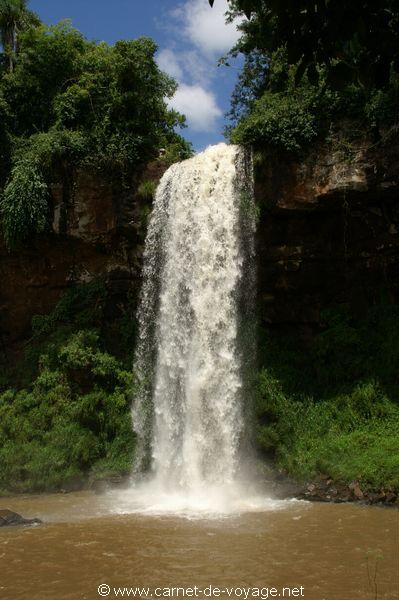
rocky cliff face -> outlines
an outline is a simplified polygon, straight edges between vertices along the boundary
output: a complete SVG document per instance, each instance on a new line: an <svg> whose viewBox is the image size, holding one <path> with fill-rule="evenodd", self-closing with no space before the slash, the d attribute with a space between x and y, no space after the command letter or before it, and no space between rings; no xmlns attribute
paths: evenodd
<svg viewBox="0 0 399 600"><path fill-rule="evenodd" d="M111 183L106 175L81 171L75 174L73 180L54 185L52 190L53 210L52 233L27 242L23 247L10 253L0 239L0 354L7 357L19 351L31 334L31 321L33 316L49 313L65 291L73 284L91 281L99 276L104 277L108 292L108 313L110 317L126 299L128 291L138 292L146 216L149 202L137 195L135 182L123 189L121 185ZM148 166L141 178L158 180L165 169L164 165L155 163Z"/></svg>
<svg viewBox="0 0 399 600"><path fill-rule="evenodd" d="M304 161L285 162L273 157L263 161L256 169L256 197L262 211L258 233L259 281L259 304L263 322L276 331L295 330L307 337L321 326L323 309L342 304L348 305L355 314L361 314L370 303L380 301L382 295L395 302L399 298L399 139L397 134L376 145L363 140L344 152L338 144L335 150L326 145L314 149Z"/></svg>
<svg viewBox="0 0 399 600"><path fill-rule="evenodd" d="M322 325L322 310L337 304L349 304L357 314L385 294L392 300L399 301L399 140L391 138L377 146L364 142L351 149L349 155L326 146L317 148L303 161L284 161L272 156L256 168L256 195L261 211L258 233L258 252L259 306L263 322L275 331L296 330L308 337ZM65 182L53 188L53 234L33 240L17 251L10 253L0 241L0 354L9 355L20 349L31 334L31 319L35 314L48 314L68 287L75 283L91 281L101 275L106 280L110 319L131 290L136 294L138 289L144 237L145 214L149 204L136 193L134 181L126 190L111 184L105 175L79 172L71 183ZM155 163L142 175L143 179L159 179L166 166Z"/></svg>

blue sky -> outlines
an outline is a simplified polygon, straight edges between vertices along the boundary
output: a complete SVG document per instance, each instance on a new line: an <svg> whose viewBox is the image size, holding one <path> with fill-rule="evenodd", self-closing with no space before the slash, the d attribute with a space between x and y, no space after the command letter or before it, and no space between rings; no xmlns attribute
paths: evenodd
<svg viewBox="0 0 399 600"><path fill-rule="evenodd" d="M218 67L217 62L234 44L238 36L236 25L226 25L224 15L227 8L227 0L217 0L212 10L207 0L112 0L30 0L30 8L36 12L45 23L53 24L67 17L88 38L112 43L119 39L131 39L143 35L153 37L160 47L157 57L159 66L178 80L180 87L171 102L172 106L187 116L188 128L183 130L183 135L192 142L196 151L223 140L224 116L229 107L230 97L238 72L237 64L230 67Z"/></svg>

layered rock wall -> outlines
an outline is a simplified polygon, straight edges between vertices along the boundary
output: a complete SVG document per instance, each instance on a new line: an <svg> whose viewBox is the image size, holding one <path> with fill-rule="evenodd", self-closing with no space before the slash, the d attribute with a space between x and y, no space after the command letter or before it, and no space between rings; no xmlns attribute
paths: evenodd
<svg viewBox="0 0 399 600"><path fill-rule="evenodd" d="M383 297L389 301L399 301L399 138L392 138L376 145L363 141L352 148L349 156L326 145L314 149L304 161L283 161L271 155L256 167L256 197L262 212L258 230L259 286L259 305L262 321L276 331L295 330L309 336L322 325L322 314L324 309L341 304L347 304L355 314L360 314L372 303L380 301Z"/></svg>
<svg viewBox="0 0 399 600"><path fill-rule="evenodd" d="M137 185L133 180L127 187L114 182L105 174L80 171L70 178L52 187L52 232L28 241L11 253L0 238L0 355L7 356L19 351L31 334L31 322L33 315L49 314L64 292L73 284L89 282L101 276L105 280L108 291L108 304L116 310L119 304L125 300L128 292L138 290L146 220L150 201L142 198L136 193ZM159 179L166 166L153 163L141 174L143 179Z"/></svg>
<svg viewBox="0 0 399 600"><path fill-rule="evenodd" d="M255 178L256 198L261 210L258 231L258 255L259 309L262 322L274 331L297 331L308 337L321 327L323 309L340 304L348 304L355 313L362 313L371 303L380 301L382 296L391 301L399 301L399 139L392 137L377 145L364 141L353 148L349 157L328 146L317 147L304 161L283 160L270 156L257 165ZM136 194L137 185L134 181L128 187L112 184L106 174L79 172L73 178L53 187L53 233L26 242L22 248L10 253L0 240L0 353L7 355L21 349L31 334L31 321L34 314L48 314L71 284L90 281L100 276L106 280L111 312L124 302L129 291L138 292L144 237L145 220L150 202ZM154 163L141 178L159 180L166 166Z"/></svg>

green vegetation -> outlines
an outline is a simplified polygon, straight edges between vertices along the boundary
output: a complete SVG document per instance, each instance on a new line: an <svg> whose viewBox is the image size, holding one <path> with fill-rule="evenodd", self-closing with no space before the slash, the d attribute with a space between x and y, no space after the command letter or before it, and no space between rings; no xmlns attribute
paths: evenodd
<svg viewBox="0 0 399 600"><path fill-rule="evenodd" d="M250 72L262 68L248 61L240 78L240 86L233 99L231 118L236 121L236 127L231 129L230 136L234 143L252 144L256 146L270 146L281 152L297 153L307 146L324 131L328 131L334 111L338 111L338 101L337 94L326 91L322 84L314 87L304 78L299 86L295 82L296 67L289 66L285 51L278 51L267 66L267 70L264 74L268 82L265 90L258 95L245 89L245 85L253 87L253 79ZM252 99L246 107L246 98L252 95ZM265 82L258 81L259 86L264 86Z"/></svg>
<svg viewBox="0 0 399 600"><path fill-rule="evenodd" d="M138 194L144 199L152 199L154 198L157 186L155 181L149 180L145 180L139 185L138 190Z"/></svg>
<svg viewBox="0 0 399 600"><path fill-rule="evenodd" d="M236 90L233 96L230 118L232 122L227 131L233 143L251 144L260 149L265 148L291 155L297 155L307 151L316 140L332 139L336 133L342 131L342 123L345 123L345 135L352 138L354 133L372 139L374 144L379 141L389 128L397 124L399 100L399 77L392 72L389 86L384 89L367 89L351 83L339 91L328 86L326 69L319 68L317 82L311 82L307 73L297 82L299 65L289 65L286 49L280 49L266 62L258 53L247 58Z"/></svg>
<svg viewBox="0 0 399 600"><path fill-rule="evenodd" d="M160 71L154 59L157 48L152 39L142 38L131 41L120 41L112 46L87 40L66 21L49 28L32 18L27 20L25 3L12 0L0 0L0 31L2 26L1 11L4 4L21 4L23 28L15 14L10 26L6 25L3 57L10 55L11 63L0 59L0 154L2 165L0 169L0 207L4 234L9 247L14 247L24 239L48 229L51 221L50 184L71 175L77 167L106 170L114 180L119 181L139 172L141 167L158 156L160 148L176 160L190 155L191 148L175 131L176 126L184 126L184 117L167 108L165 99L172 96L177 86L172 79ZM12 38L18 29L18 42L5 42L5 37Z"/></svg>
<svg viewBox="0 0 399 600"><path fill-rule="evenodd" d="M154 198L155 182L142 178L142 167L156 158L168 165L191 156L191 147L175 131L185 124L182 116L167 107L166 99L174 94L176 82L160 71L154 59L157 46L148 38L109 44L89 41L67 21L47 28L27 9L27 0L0 0L0 210L2 233L10 249L51 229L52 215L51 186L71 179L78 168L104 172L122 186L134 181L143 200ZM353 141L362 136L376 145L398 122L399 88L399 12L395 0L313 1L230 0L231 20L244 13L249 18L241 23L242 36L232 54L243 53L245 61L233 96L228 134L233 143L253 145L256 150L272 149L289 157L303 154L319 140L335 140L337 150L345 160L353 160ZM32 322L32 334L19 365L0 375L0 491L43 491L79 485L85 480L129 473L136 443L131 427L130 406L136 383L131 368L135 336L135 298L112 307L114 315L110 320L108 288L101 280L71 288L49 315L37 315ZM373 307L365 318L357 321L344 310L325 314L325 327L305 352L298 340L263 336L262 363L254 414L259 449L289 474L303 481L323 473L342 483L360 479L363 488L399 487L399 308L391 304ZM143 227L148 217L148 206L143 205L139 217ZM251 209L245 193L240 200L243 212Z"/></svg>
<svg viewBox="0 0 399 600"><path fill-rule="evenodd" d="M357 141L367 141L371 147L386 139L398 127L399 85L399 13L397 1L391 0L375 3L370 0L346 1L317 0L313 1L229 0L231 21L245 14L239 25L242 35L230 55L244 54L244 65L232 98L228 136L233 143L252 145L260 162L268 150L284 159L303 156L318 142L327 142L342 160L353 162ZM305 353L299 340L269 340L264 342L263 369L260 374L256 407L258 442L264 453L295 478L306 479L322 473L342 482L358 479L369 489L387 485L399 489L399 387L397 380L399 361L399 309L395 306L381 306L371 309L367 319L358 322L343 311L327 314L325 329ZM209 0L211 6L219 0Z"/></svg>
<svg viewBox="0 0 399 600"><path fill-rule="evenodd" d="M288 53L290 64L299 64L298 81L306 70L313 81L318 81L318 67L326 68L328 84L335 88L350 83L360 84L366 87L382 88L389 83L391 68L399 75L399 8L396 0L383 0L377 3L372 0L299 0L295 2L288 0L229 0L231 11L230 18L244 14L247 18L241 22L240 29L245 33L239 45L247 52L256 49L268 57L284 46ZM215 0L209 0L210 6L214 4Z"/></svg>
<svg viewBox="0 0 399 600"><path fill-rule="evenodd" d="M392 305L380 305L370 310L367 318L355 322L345 310L326 313L326 329L316 337L313 346L305 353L296 339L265 342L263 361L266 366L260 373L256 406L258 444L264 453L275 460L289 474L301 480L310 479L321 473L343 483L359 479L364 489L392 488L399 489L399 387L397 377L399 362L399 307Z"/></svg>
<svg viewBox="0 0 399 600"><path fill-rule="evenodd" d="M129 305L106 330L104 317L107 300L107 290L101 281L95 281L90 284L76 286L66 293L50 315L35 317L32 324L33 336L26 348L25 358L2 384L3 391L0 395L0 491L9 492L55 490L82 484L85 480L128 474L131 468L135 442L131 424L130 409L135 383L131 368L134 326ZM112 339L118 338L118 356L113 352Z"/></svg>
<svg viewBox="0 0 399 600"><path fill-rule="evenodd" d="M7 59L9 72L13 72L15 56L18 48L18 37L21 32L33 25L39 25L39 20L35 14L27 9L28 0L0 0L0 41Z"/></svg>
<svg viewBox="0 0 399 600"><path fill-rule="evenodd" d="M0 0L0 226L8 248L16 250L37 235L50 232L53 218L52 184L66 183L67 190L73 190L74 173L79 169L105 173L118 190L134 184L143 199L150 200L156 191L154 181L141 180L144 167L155 158L168 165L192 155L191 145L176 133L176 128L184 126L184 117L167 107L167 100L177 90L175 81L159 70L155 60L156 44L149 38L118 42L113 45L89 41L67 21L47 28L27 7L27 0ZM104 281L98 280L86 285L76 285L66 292L50 315L36 315L32 321L32 337L24 346L24 357L15 365L2 369L0 380L0 491L41 491L76 485L87 479L128 473L131 467L135 441L131 425L130 409L135 383L131 370L135 333L135 293L113 306ZM149 208L144 205L140 217L144 228Z"/></svg>
<svg viewBox="0 0 399 600"><path fill-rule="evenodd" d="M333 140L337 131L344 129L351 137L355 131L377 143L398 120L399 92L399 14L397 5L391 0L376 4L365 0L357 2L333 2L322 0L315 2L271 2L267 0L231 0L230 20L245 13L248 17L239 26L242 36L230 53L233 57L242 52L246 60L232 98L230 122L226 132L233 143L250 144L259 149L271 149L290 156L303 154L318 140Z"/></svg>

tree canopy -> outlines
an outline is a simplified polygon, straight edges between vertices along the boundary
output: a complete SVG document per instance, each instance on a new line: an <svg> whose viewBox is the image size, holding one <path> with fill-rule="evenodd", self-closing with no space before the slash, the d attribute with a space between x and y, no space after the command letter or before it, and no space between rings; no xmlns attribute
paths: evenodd
<svg viewBox="0 0 399 600"><path fill-rule="evenodd" d="M389 84L391 68L398 74L399 70L399 3L394 0L303 0L229 0L232 16L244 13L247 18L240 27L244 34L238 46L245 52L257 50L270 56L274 52L281 46L285 46L289 62L298 64L297 78L299 80L306 70L311 80L316 81L319 75L318 66L322 66L326 69L329 84L337 89L350 82L359 83L367 87L383 87ZM214 0L208 0L212 7Z"/></svg>
<svg viewBox="0 0 399 600"><path fill-rule="evenodd" d="M230 139L236 143L267 145L279 150L297 153L308 147L318 138L329 136L342 120L352 121L352 130L378 138L384 129L397 123L399 100L399 4L397 0L297 0L229 0L228 20L233 21L239 16L238 26L242 35L230 53L234 56L241 52L244 56L244 66L233 94L230 116L232 124L228 129ZM211 7L219 0L209 0Z"/></svg>
<svg viewBox="0 0 399 600"><path fill-rule="evenodd" d="M159 149L173 146L177 159L186 157L190 152L190 147L175 131L176 127L184 125L184 118L167 106L166 99L173 96L177 83L158 68L154 58L157 48L153 40L146 38L118 42L113 45L89 41L67 21L54 26L32 23L24 29L18 29L18 47L13 46L12 70L6 60L0 61L0 153L1 157L0 192L3 227L9 245L47 227L48 186L58 164L65 168L80 164L89 165L93 168L109 168L120 173L131 172L158 155ZM10 51L4 46L3 59Z"/></svg>
<svg viewBox="0 0 399 600"><path fill-rule="evenodd" d="M38 25L40 21L36 15L27 8L28 0L0 0L0 42L8 58L8 68L12 71L18 44L18 37L20 32L32 25Z"/></svg>

